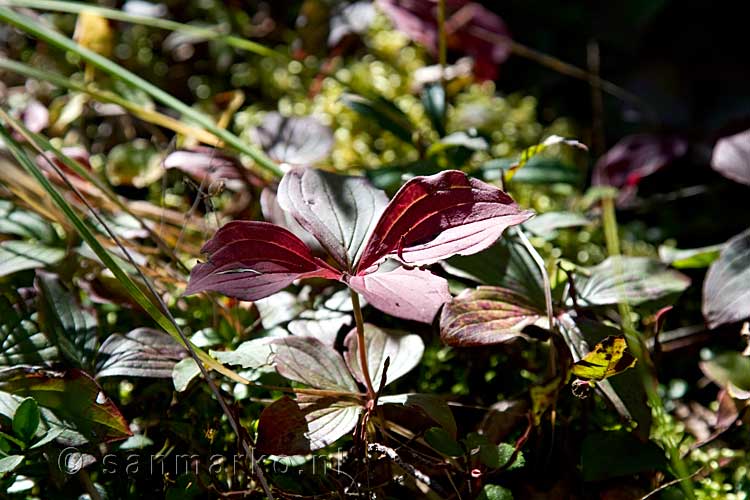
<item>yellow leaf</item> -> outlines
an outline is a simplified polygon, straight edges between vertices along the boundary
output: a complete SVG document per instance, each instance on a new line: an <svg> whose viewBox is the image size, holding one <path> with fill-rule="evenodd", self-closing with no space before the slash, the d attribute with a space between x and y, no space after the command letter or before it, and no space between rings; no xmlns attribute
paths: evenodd
<svg viewBox="0 0 750 500"><path fill-rule="evenodd" d="M608 336L596 345L592 351L587 354L584 358L574 364L571 371L573 375L591 383L603 380L607 378L620 373L634 366L637 360L627 350L627 344L623 336Z"/></svg>
<svg viewBox="0 0 750 500"><path fill-rule="evenodd" d="M80 45L106 57L110 56L112 52L114 35L108 20L98 15L83 10L78 17L74 34L74 38Z"/></svg>

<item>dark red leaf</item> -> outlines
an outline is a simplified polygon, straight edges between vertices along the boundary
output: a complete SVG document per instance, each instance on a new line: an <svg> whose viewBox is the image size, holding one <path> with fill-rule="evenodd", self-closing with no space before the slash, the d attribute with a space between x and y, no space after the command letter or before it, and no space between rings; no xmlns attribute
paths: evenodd
<svg viewBox="0 0 750 500"><path fill-rule="evenodd" d="M418 266L430 264L454 255L469 255L485 249L496 241L507 227L522 223L532 216L534 212L521 210L511 197L499 189L476 179L469 178L464 172L452 170L430 176L413 178L399 190L384 211L363 252L357 268L359 274L366 274L368 269L390 256L407 265Z"/></svg>
<svg viewBox="0 0 750 500"><path fill-rule="evenodd" d="M191 273L185 295L210 290L243 300L253 301L268 296L281 290L297 279L315 277L338 279L341 274L326 263L312 255L310 250L300 239L284 228L264 222L248 221L233 221L222 227L202 248L202 252L209 255L208 262L197 264Z"/></svg>
<svg viewBox="0 0 750 500"><path fill-rule="evenodd" d="M446 27L449 48L468 54L475 60L475 74L480 79L496 79L498 65L504 62L510 55L510 36L507 27L500 17L477 2L470 2L466 0L449 0L447 4L448 16ZM427 48L435 56L438 51L437 15L437 2L433 0L378 0L377 4L390 19L398 30L403 32L411 39Z"/></svg>
<svg viewBox="0 0 750 500"><path fill-rule="evenodd" d="M446 280L433 274L429 271L417 269L406 269L400 267L392 271L372 273L350 277L348 285L362 295L371 305L384 312L400 318L418 321L425 323L431 323L441 305L451 299Z"/></svg>
<svg viewBox="0 0 750 500"><path fill-rule="evenodd" d="M311 451L310 442L306 435L308 431L308 425L304 414L296 401L287 396L283 396L262 411L258 424L257 451L262 454L285 455L302 455L307 454Z"/></svg>
<svg viewBox="0 0 750 500"><path fill-rule="evenodd" d="M621 200L632 198L635 194L636 187L644 177L651 175L667 166L671 161L685 154L687 150L687 144L685 140L674 136L660 136L649 134L637 134L623 138L603 156L599 159L594 168L592 179L592 185L608 185L622 189Z"/></svg>

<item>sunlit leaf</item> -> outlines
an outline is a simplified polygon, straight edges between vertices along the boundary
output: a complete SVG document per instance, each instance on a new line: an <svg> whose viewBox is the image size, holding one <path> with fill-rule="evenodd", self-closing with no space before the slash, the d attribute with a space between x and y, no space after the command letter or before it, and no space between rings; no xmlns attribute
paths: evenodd
<svg viewBox="0 0 750 500"><path fill-rule="evenodd" d="M364 329L368 368L373 386L378 389L385 374L385 385L390 384L410 371L418 365L424 351L424 343L419 335L392 330L384 330L365 322ZM365 380L359 360L359 344L356 328L351 330L344 340L344 344L346 348L345 357L346 362L351 372L360 383L365 384ZM384 373L386 359L389 359L388 371Z"/></svg>
<svg viewBox="0 0 750 500"><path fill-rule="evenodd" d="M278 372L287 379L302 383L314 388L353 393L357 393L358 389L341 355L331 347L325 345L315 338L293 337L275 339L272 344L274 355L274 364Z"/></svg>
<svg viewBox="0 0 750 500"><path fill-rule="evenodd" d="M0 458L0 477L14 470L24 461L25 457L22 455L8 455Z"/></svg>
<svg viewBox="0 0 750 500"><path fill-rule="evenodd" d="M498 287L481 286L475 289L467 289L445 306L441 314L440 323L441 340L448 345L465 346L473 346L506 342L523 336L522 331L525 327L537 323L545 314L528 302L526 298L514 291Z"/></svg>
<svg viewBox="0 0 750 500"><path fill-rule="evenodd" d="M277 199L281 208L292 215L301 226L318 239L320 243L337 261L345 269L353 269L362 252L366 239L379 219L388 201L384 193L372 186L366 178L337 175L315 169L295 169L285 175L278 188Z"/></svg>
<svg viewBox="0 0 750 500"><path fill-rule="evenodd" d="M65 250L58 248L48 247L38 243L14 240L0 242L0 277L24 270L44 267L55 264L61 260L65 255Z"/></svg>
<svg viewBox="0 0 750 500"><path fill-rule="evenodd" d="M97 354L97 378L114 376L170 378L175 364L187 355L187 351L167 334L160 331L148 328L137 328L125 334L111 334L102 344Z"/></svg>
<svg viewBox="0 0 750 500"><path fill-rule="evenodd" d="M627 344L624 337L620 336L610 336L595 345L593 349L580 360L575 363L571 370L572 374L584 380L591 382L596 382L618 374L636 365L636 360L627 350Z"/></svg>
<svg viewBox="0 0 750 500"><path fill-rule="evenodd" d="M335 398L300 395L298 401L308 424L308 431L307 436L310 441L312 450L320 449L351 433L357 424L363 409L362 405L356 401L336 399Z"/></svg>
<svg viewBox="0 0 750 500"><path fill-rule="evenodd" d="M548 239L556 237L558 229L586 226L592 223L585 216L571 212L549 212L537 215L523 224L525 229L538 236Z"/></svg>
<svg viewBox="0 0 750 500"><path fill-rule="evenodd" d="M703 287L703 315L710 328L715 328L721 325L735 322L750 318L750 260L750 229L733 237L727 242L718 259L709 268Z"/></svg>
<svg viewBox="0 0 750 500"><path fill-rule="evenodd" d="M220 150L204 147L197 147L192 149L175 151L166 156L161 165L167 169L177 169L189 175L198 182L203 184L203 191L208 192L215 184L224 184L227 189L238 192L247 188L252 179L249 173L237 159Z"/></svg>
<svg viewBox="0 0 750 500"><path fill-rule="evenodd" d="M530 147L523 150L517 163L510 166L506 173L506 181L511 180L518 170L524 167L530 159L546 150L548 148L554 145L562 144L588 151L588 147L584 144L576 140L564 138L556 135L552 135L539 144Z"/></svg>
<svg viewBox="0 0 750 500"><path fill-rule="evenodd" d="M194 266L185 294L188 295L207 290L215 291L243 300L256 300L270 295L290 285L294 280L309 277L325 277L335 280L339 275L324 262L314 257L307 246L289 231L273 224L253 221L234 221L225 225L200 249L209 256L209 261Z"/></svg>
<svg viewBox="0 0 750 500"><path fill-rule="evenodd" d="M678 269L691 269L704 268L710 266L719 256L722 250L726 246L723 244L691 249L679 249L662 245L658 251L660 260L666 264L668 264Z"/></svg>
<svg viewBox="0 0 750 500"><path fill-rule="evenodd" d="M712 168L731 180L750 186L750 129L742 132L726 137L721 138L716 144L712 153L711 164Z"/></svg>
<svg viewBox="0 0 750 500"><path fill-rule="evenodd" d="M287 117L275 112L270 112L265 114L260 125L252 130L252 139L263 148L270 157L279 162L294 165L301 165L308 166L316 163L327 157L333 146L333 135L332 130L313 117Z"/></svg>
<svg viewBox="0 0 750 500"><path fill-rule="evenodd" d="M0 368L25 364L39 366L58 358L58 349L39 328L37 323L31 320L32 312L23 307L21 297L14 297L14 303L4 295L0 295L0 340Z"/></svg>
<svg viewBox="0 0 750 500"><path fill-rule="evenodd" d="M383 271L350 277L348 283L350 287L359 293L373 306L382 311L397 317L427 323L431 323L441 305L451 299L446 280L426 270L416 269L406 269L400 267L390 271Z"/></svg>
<svg viewBox="0 0 750 500"><path fill-rule="evenodd" d="M389 203L377 224L362 254L358 269L365 270L390 256L408 265L425 265L456 255L467 255L478 252L492 245L502 234L506 228L524 222L533 215L533 211L524 211L502 190L472 178L459 171L446 171L430 176L413 178L404 185Z"/></svg>

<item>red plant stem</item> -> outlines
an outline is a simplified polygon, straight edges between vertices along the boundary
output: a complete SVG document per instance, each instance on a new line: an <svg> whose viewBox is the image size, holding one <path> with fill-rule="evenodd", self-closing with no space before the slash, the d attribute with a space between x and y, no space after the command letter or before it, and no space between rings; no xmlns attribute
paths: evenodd
<svg viewBox="0 0 750 500"><path fill-rule="evenodd" d="M364 329L364 325L358 293L350 288L350 294L356 325L358 340L358 345L359 359L367 390L368 399L374 401L376 397L376 392L374 389L368 367Z"/></svg>

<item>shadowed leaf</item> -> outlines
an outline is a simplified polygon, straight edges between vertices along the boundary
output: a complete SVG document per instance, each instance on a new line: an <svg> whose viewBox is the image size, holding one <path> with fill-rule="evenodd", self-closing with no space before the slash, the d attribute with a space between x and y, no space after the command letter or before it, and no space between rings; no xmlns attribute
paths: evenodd
<svg viewBox="0 0 750 500"><path fill-rule="evenodd" d="M97 378L113 376L170 378L175 364L187 355L187 351L167 334L160 331L148 328L137 328L125 334L111 334L103 343L97 355Z"/></svg>
<svg viewBox="0 0 750 500"><path fill-rule="evenodd" d="M308 431L308 425L304 414L295 400L287 396L283 396L264 409L260 416L258 424L257 451L262 454L285 455L303 455L311 452L310 441L307 436Z"/></svg>
<svg viewBox="0 0 750 500"><path fill-rule="evenodd" d="M720 139L715 146L712 154L711 163L712 168L724 176L736 182L741 183L746 185L750 185L750 129L737 134Z"/></svg>
<svg viewBox="0 0 750 500"><path fill-rule="evenodd" d="M450 408L442 398L429 394L424 394L412 393L378 397L378 405L401 405L410 408L415 408L419 410L436 423L442 426L454 439L456 435L456 422Z"/></svg>
<svg viewBox="0 0 750 500"><path fill-rule="evenodd" d="M333 146L333 134L330 128L311 116L301 117L286 117L276 112L269 112L264 115L261 125L252 130L252 140L260 145L267 154L276 161L293 165L311 165L327 157Z"/></svg>

